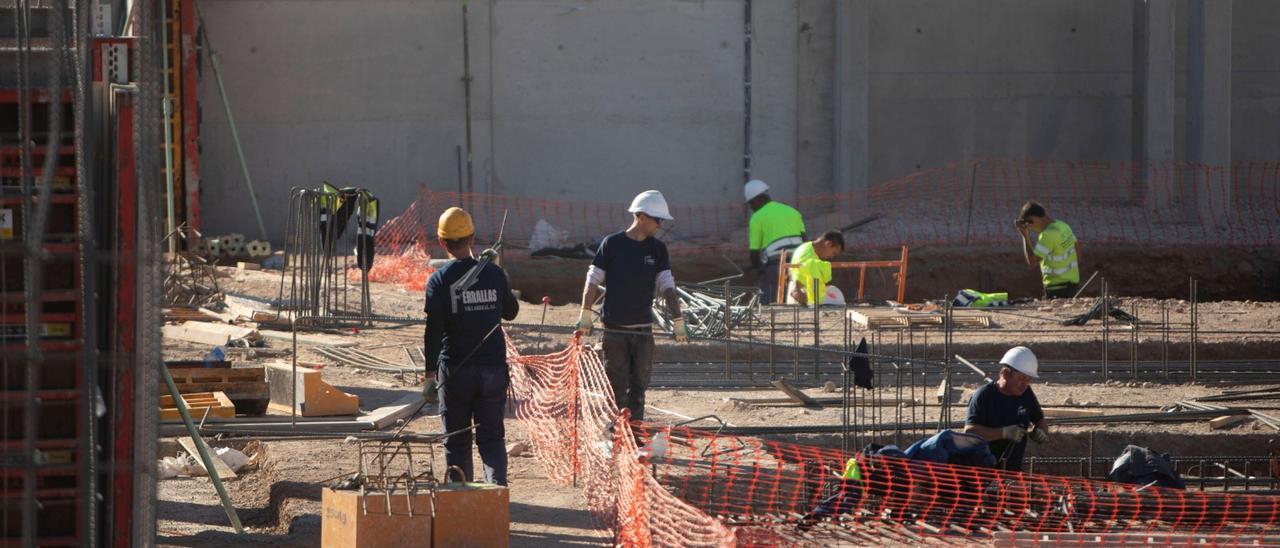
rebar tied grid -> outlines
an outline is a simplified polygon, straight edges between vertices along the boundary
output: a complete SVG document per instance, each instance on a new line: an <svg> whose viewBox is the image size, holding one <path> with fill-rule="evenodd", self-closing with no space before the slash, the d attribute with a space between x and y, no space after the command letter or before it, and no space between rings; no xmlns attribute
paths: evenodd
<svg viewBox="0 0 1280 548"><path fill-rule="evenodd" d="M1061 318L1046 316L1029 307L1001 307L980 309L993 316L1010 315L1036 319L1052 325L1041 328L991 330L955 324L944 313L937 325L921 325L911 322L892 328L863 329L850 323L849 312L855 307L805 307L768 305L726 335L714 335L707 341L726 344L723 360L686 360L656 363L652 385L667 387L758 387L780 377L798 385L815 386L840 376L839 352L846 352L864 336L876 353L907 359L930 359L944 363L953 360L958 335L973 333L1007 336L1011 347L1024 336L1053 336L1056 344L1074 340L1098 344L1097 355L1086 349L1068 363L1042 359L1041 367L1049 381L1096 382L1120 379L1168 382L1221 382L1266 380L1267 375L1280 373L1280 359L1202 360L1199 349L1204 339L1216 336L1275 336L1271 331L1202 329L1197 280L1192 280L1186 314L1176 321L1168 302L1162 302L1153 321L1118 321L1110 315L1128 316L1120 311L1126 307L1136 316L1136 303L1123 304L1111 294L1103 279L1102 316L1082 327L1061 326ZM1120 308L1111 309L1112 303L1120 303ZM1171 357L1182 353L1186 358Z"/></svg>
<svg viewBox="0 0 1280 548"><path fill-rule="evenodd" d="M285 266L282 271L278 300L278 307L295 317L308 316L316 323L371 326L373 317L367 269L357 268L353 256L358 236L355 231L344 230L336 220L340 210L332 195L309 189L295 187L291 192L285 252ZM356 207L350 214L355 227L367 225L364 207ZM358 282L353 288L348 275L354 269L360 272ZM286 300L286 281L288 281L288 296Z"/></svg>

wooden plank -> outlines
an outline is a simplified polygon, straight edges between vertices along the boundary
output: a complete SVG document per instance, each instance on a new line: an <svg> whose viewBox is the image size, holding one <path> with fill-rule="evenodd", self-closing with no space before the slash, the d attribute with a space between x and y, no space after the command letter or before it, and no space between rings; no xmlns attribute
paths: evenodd
<svg viewBox="0 0 1280 548"><path fill-rule="evenodd" d="M202 309L186 307L163 308L164 320L176 322L189 321L220 321L221 318L215 314L211 314Z"/></svg>
<svg viewBox="0 0 1280 548"><path fill-rule="evenodd" d="M1243 415L1230 415L1218 417L1210 420L1209 422L1211 430L1218 430L1228 428L1248 420L1253 417L1247 413Z"/></svg>
<svg viewBox="0 0 1280 548"><path fill-rule="evenodd" d="M816 408L822 408L823 406L815 400L806 394L792 386L784 379L778 379L770 382L772 385L797 402L802 404L807 407Z"/></svg>
<svg viewBox="0 0 1280 548"><path fill-rule="evenodd" d="M261 366L254 367L230 368L181 368L170 371L175 383L226 382L250 382L254 381L265 382L265 368Z"/></svg>
<svg viewBox="0 0 1280 548"><path fill-rule="evenodd" d="M311 334L298 334L297 338L298 344L313 345L332 346L341 348L356 346L358 343L345 337ZM294 340L292 333L284 331L260 330L259 332L260 336L266 339L290 343Z"/></svg>
<svg viewBox="0 0 1280 548"><path fill-rule="evenodd" d="M165 360L165 364L173 374L177 375L177 369L192 368L231 368L231 362L226 360Z"/></svg>
<svg viewBox="0 0 1280 548"><path fill-rule="evenodd" d="M415 413L424 405L425 401L420 391L407 395L388 405L376 409L361 418L361 422L368 422L377 430L381 430L393 425L399 420Z"/></svg>
<svg viewBox="0 0 1280 548"><path fill-rule="evenodd" d="M189 321L179 325L165 325L162 329L164 338L181 340L213 346L222 346L234 339L244 339L251 340L257 337L256 329L208 322L195 322Z"/></svg>
<svg viewBox="0 0 1280 548"><path fill-rule="evenodd" d="M1060 408L1044 408L1043 411L1046 418L1084 417L1099 416L1104 414L1104 410L1094 409Z"/></svg>
<svg viewBox="0 0 1280 548"><path fill-rule="evenodd" d="M195 421L207 415L215 417L230 418L235 417L235 406L221 391L211 393L199 393L182 396L187 405L191 416ZM160 396L160 414L162 420L181 420L181 416L171 395Z"/></svg>
<svg viewBox="0 0 1280 548"><path fill-rule="evenodd" d="M221 480L237 479L236 473L229 467L214 453L213 449L201 440L200 443L204 444L209 453L210 459L213 463L216 473ZM196 443L191 437L181 437L178 441L182 446L194 459L201 469L204 469L203 461L200 458Z"/></svg>

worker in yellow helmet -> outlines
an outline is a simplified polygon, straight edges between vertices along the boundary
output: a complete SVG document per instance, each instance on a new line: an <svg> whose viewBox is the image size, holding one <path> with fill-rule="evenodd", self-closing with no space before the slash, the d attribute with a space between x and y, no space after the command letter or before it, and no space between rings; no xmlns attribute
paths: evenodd
<svg viewBox="0 0 1280 548"><path fill-rule="evenodd" d="M472 431L466 429L475 423L475 439L484 467L485 482L507 485L507 456L505 449L504 412L509 381L504 336L500 326L502 320L514 320L518 312L518 301L510 289L506 273L496 264L484 263L470 287L453 286L471 270L481 264L471 253L475 230L470 215L461 208L451 207L439 217L437 233L439 242L452 260L431 275L426 286L426 313L425 352L428 383L434 376L439 393L444 432L460 432L449 436L445 444L446 465L460 468L468 481L472 481L473 461L471 453Z"/></svg>

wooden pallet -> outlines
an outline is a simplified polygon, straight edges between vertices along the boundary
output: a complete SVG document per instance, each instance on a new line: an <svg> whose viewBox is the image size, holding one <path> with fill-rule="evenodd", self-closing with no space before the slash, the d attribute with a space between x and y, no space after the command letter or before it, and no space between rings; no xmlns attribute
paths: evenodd
<svg viewBox="0 0 1280 548"><path fill-rule="evenodd" d="M203 392L182 395L193 420L199 420L203 417L233 418L236 413L235 406L223 392ZM160 399L160 412L161 420L181 420L181 416L172 395L162 395Z"/></svg>
<svg viewBox="0 0 1280 548"><path fill-rule="evenodd" d="M855 327L872 330L889 329L904 329L910 327L943 327L946 318L941 314L902 314L890 308L859 308L848 310L848 316ZM954 310L952 317L952 327L987 328L992 326L991 315L968 310Z"/></svg>
<svg viewBox="0 0 1280 548"><path fill-rule="evenodd" d="M266 413L270 400L270 390L266 380L264 367L231 368L170 367L170 372L178 389L180 394L190 394L216 392L223 392L231 401L240 415L261 415ZM167 393L167 387L162 382L161 393Z"/></svg>
<svg viewBox="0 0 1280 548"><path fill-rule="evenodd" d="M163 308L164 321L169 322L203 321L210 322L219 322L223 319L215 314L198 308L190 307Z"/></svg>

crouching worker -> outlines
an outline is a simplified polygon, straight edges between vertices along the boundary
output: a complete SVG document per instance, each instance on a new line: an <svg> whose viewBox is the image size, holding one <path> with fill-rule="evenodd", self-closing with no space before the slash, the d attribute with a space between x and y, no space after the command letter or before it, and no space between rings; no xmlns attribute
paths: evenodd
<svg viewBox="0 0 1280 548"><path fill-rule="evenodd" d="M978 389L970 400L965 430L989 441L991 451L997 458L996 468L1020 472L1028 438L1040 444L1047 442L1048 429L1044 413L1036 396L1030 385L1033 379L1038 378L1038 360L1029 348L1020 346L1008 350L1001 361L1001 368L998 379Z"/></svg>
<svg viewBox="0 0 1280 548"><path fill-rule="evenodd" d="M431 275L426 286L426 311L425 352L428 383L436 376L444 432L457 432L475 425L474 438L484 465L484 481L499 485L507 485L507 455L505 450L504 415L509 379L504 336L500 320L514 320L518 311L518 301L510 289L506 273L494 263L485 264L469 287L452 287L479 264L471 250L475 232L471 216L460 208L452 207L439 217L437 234L451 261ZM445 444L446 465L462 470L467 482L473 480L472 430L450 435Z"/></svg>
<svg viewBox="0 0 1280 548"><path fill-rule="evenodd" d="M832 268L830 260L844 251L845 245L842 233L834 230L825 233L814 241L804 243L796 248L788 263L796 267L790 268L791 280L788 295L788 304L817 305L823 304L826 298L828 285L832 279Z"/></svg>

